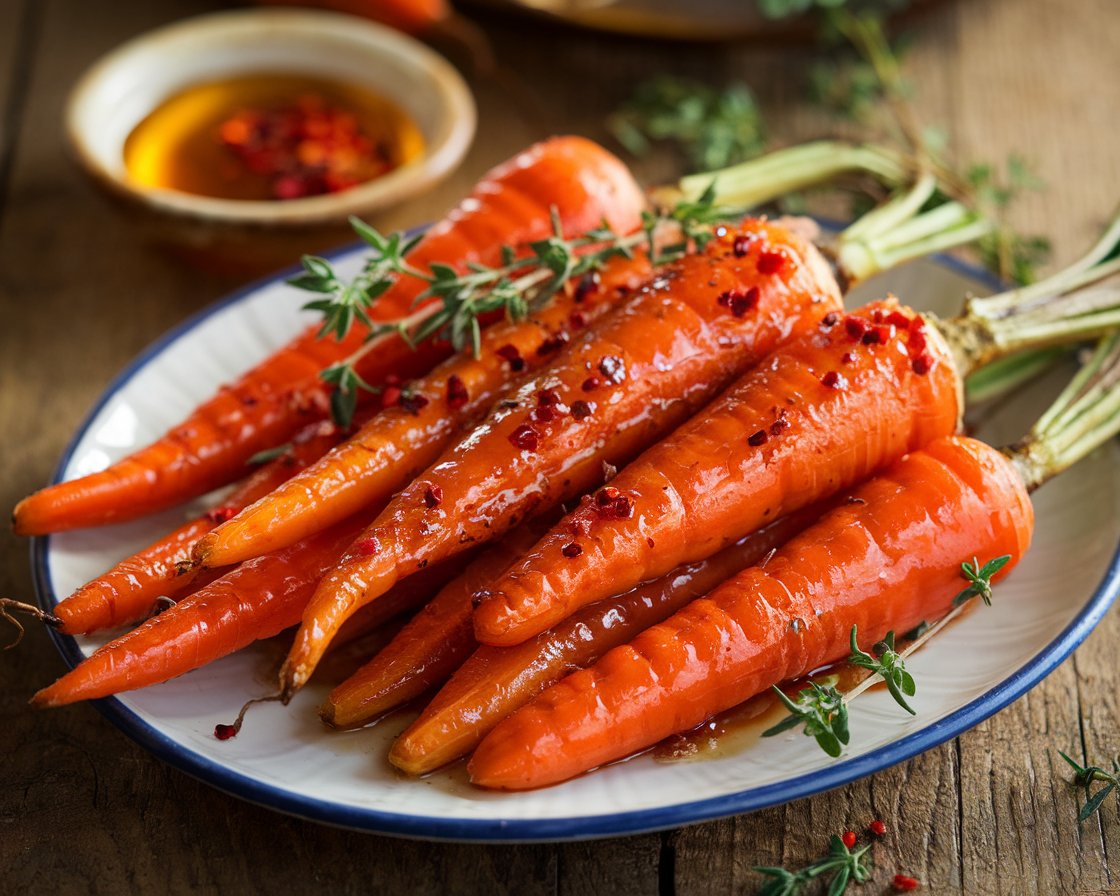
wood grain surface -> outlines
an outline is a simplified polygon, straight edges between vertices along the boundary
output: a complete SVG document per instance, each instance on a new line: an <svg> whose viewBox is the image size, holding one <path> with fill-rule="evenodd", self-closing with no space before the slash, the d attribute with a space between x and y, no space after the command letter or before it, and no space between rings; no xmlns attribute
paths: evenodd
<svg viewBox="0 0 1120 896"><path fill-rule="evenodd" d="M1120 749L1120 666L1116 661L1120 614L1114 610L1075 655L1029 695L958 739L878 775L823 795L749 815L664 833L590 843L504 847L429 844L347 832L281 816L222 794L158 762L87 706L35 714L25 706L31 692L63 671L62 662L40 630L0 659L0 743L4 759L0 804L0 891L7 893L302 893L671 894L752 893L759 884L755 863L800 865L822 854L829 834L884 818L891 833L877 849L875 881L857 892L884 893L895 871L916 875L930 894L1120 893L1120 814L1115 803L1081 827L1075 820L1078 798L1054 749L1100 761ZM74 427L113 375L162 331L238 283L185 268L153 248L84 181L66 154L61 123L64 96L79 74L103 52L154 26L219 6L202 0L79 2L72 0L0 1L0 432L0 500L6 508L46 481ZM1120 23L1115 0L965 0L938 4L908 23L916 36L906 64L924 121L944 127L961 160L1001 160L1015 150L1030 160L1049 187L1015 206L1014 224L1053 239L1056 264L1069 260L1091 241L1120 198ZM664 70L720 82L742 77L755 88L778 143L832 133L836 125L804 101L808 51L795 46L676 46L556 30L488 15L483 20L503 63L533 97L475 79L481 114L479 136L462 169L447 184L378 222L397 227L435 218L490 165L548 132L573 131L604 139L603 118L644 76ZM27 545L7 534L0 541L0 595L31 595ZM637 167L651 184L672 173L664 157Z"/></svg>

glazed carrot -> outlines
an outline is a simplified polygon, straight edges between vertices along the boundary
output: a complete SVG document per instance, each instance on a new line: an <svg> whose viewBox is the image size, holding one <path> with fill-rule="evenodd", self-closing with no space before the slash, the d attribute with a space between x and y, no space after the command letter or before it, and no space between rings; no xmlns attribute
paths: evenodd
<svg viewBox="0 0 1120 896"><path fill-rule="evenodd" d="M908 456L852 493L857 502L839 506L776 553L763 568L751 567L599 661L593 668L569 676L495 728L476 750L469 767L472 781L486 787L516 791L556 783L685 730L779 682L804 675L849 654L849 635L854 624L867 644L947 612L962 587L959 564L974 557L1012 556L1005 574L1029 547L1034 517L1027 491L1014 466L998 451L972 439L947 436Z"/></svg>
<svg viewBox="0 0 1120 896"><path fill-rule="evenodd" d="M351 728L360 726L420 695L446 680L476 648L471 621L472 595L511 565L548 527L542 522L532 521L513 531L507 537L474 560L461 575L451 581L403 627L391 642L353 675L333 690L320 710L320 717L332 727ZM365 613L378 610L382 599L366 605L342 628L337 639L344 637L351 622ZM416 579L422 572L401 581L394 590Z"/></svg>
<svg viewBox="0 0 1120 896"><path fill-rule="evenodd" d="M752 220L723 230L701 253L678 260L574 343L557 360L509 394L476 429L448 451L396 497L319 588L308 608L282 676L282 688L288 695L304 683L333 634L349 614L422 565L502 535L524 517L579 494L601 480L603 463L620 464L686 419L730 381L785 340L813 326L825 312L841 308L840 293L826 264L813 245L778 224ZM442 497L435 505L425 499L430 491Z"/></svg>
<svg viewBox="0 0 1120 896"><path fill-rule="evenodd" d="M709 559L677 568L667 576L587 607L536 638L511 648L479 647L424 709L419 718L397 739L389 755L390 762L409 774L422 775L469 753L494 726L572 670L590 665L608 650L632 639L637 633L661 621L735 573L759 561L821 515L823 508L811 508L778 521L739 541ZM469 618L462 624L468 644L475 645Z"/></svg>
<svg viewBox="0 0 1120 896"><path fill-rule="evenodd" d="M61 621L60 630L67 634L83 634L128 623L149 615L159 597L174 598L196 582L200 571L190 563L192 549L198 540L222 521L267 494L286 480L315 461L340 440L342 433L329 421L320 421L305 428L282 454L259 467L217 506L121 562L105 573L81 587L54 608L54 616Z"/></svg>
<svg viewBox="0 0 1120 896"><path fill-rule="evenodd" d="M296 623L319 578L332 566L363 523L360 519L347 521L279 552L247 562L105 646L32 698L32 704L47 707L102 697L159 683L197 668L259 640L273 636Z"/></svg>
<svg viewBox="0 0 1120 896"><path fill-rule="evenodd" d="M274 551L391 496L437 458L456 434L489 407L514 380L550 360L578 332L600 316L650 274L649 258L643 251L630 258L614 258L598 274L580 279L527 320L494 324L483 332L478 355L468 350L450 359L410 385L398 404L379 413L348 440L317 463L201 539L195 551L196 560L208 566L222 566Z"/></svg>
<svg viewBox="0 0 1120 896"><path fill-rule="evenodd" d="M130 519L187 500L239 478L252 454L289 440L309 419L328 415L330 387L319 378L320 370L351 355L364 341L366 330L356 325L345 340L319 339L314 326L197 408L189 418L151 445L97 473L48 487L23 500L16 508L12 520L17 534L39 534ZM645 198L622 163L592 142L576 137L561 137L540 143L488 173L468 198L431 229L409 255L409 263L426 269L434 262L464 266L471 262L495 264L501 261L503 248L546 237L552 232L551 214L554 209L566 233L582 233L606 221L618 232L636 228ZM390 374L406 377L422 373L451 351L449 345L430 341L414 352L396 335L385 335L359 362L358 374L374 385ZM376 301L370 316L380 320L402 318L426 284L409 277L402 278Z"/></svg>
<svg viewBox="0 0 1120 896"><path fill-rule="evenodd" d="M475 634L482 643L506 646L519 643L549 628L578 607L669 571L679 564L704 558L769 521L854 485L906 453L956 429L961 412L960 383L948 346L921 317L890 299L843 318L832 312L815 330L783 346L696 417L642 455L558 524L526 557L490 587L475 614Z"/></svg>

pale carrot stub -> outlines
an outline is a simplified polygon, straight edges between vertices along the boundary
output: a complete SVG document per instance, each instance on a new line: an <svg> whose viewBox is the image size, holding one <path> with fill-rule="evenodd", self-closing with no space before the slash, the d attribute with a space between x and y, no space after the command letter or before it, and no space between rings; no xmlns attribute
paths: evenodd
<svg viewBox="0 0 1120 896"><path fill-rule="evenodd" d="M391 496L439 456L449 442L485 410L512 383L548 361L560 349L646 278L651 270L647 254L638 251L632 258L614 258L601 270L568 284L549 304L522 321L497 323L483 331L478 357L469 349L447 360L425 376L396 389L386 407L343 444L310 468L218 527L198 543L195 559L207 566L222 566L276 550ZM438 492L425 496L425 503L439 502Z"/></svg>
<svg viewBox="0 0 1120 896"><path fill-rule="evenodd" d="M615 309L547 366L498 403L494 411L395 498L313 597L282 675L282 688L289 694L304 683L332 635L350 613L423 565L501 536L525 516L555 506L601 482L603 463L621 465L690 416L730 381L792 336L816 325L820 315L841 308L840 292L825 261L813 246L778 223L752 220L725 229L701 252L671 264L625 304ZM437 508L424 502L426 490L437 488L444 498Z"/></svg>
<svg viewBox="0 0 1120 896"><path fill-rule="evenodd" d="M679 567L668 575L615 597L589 605L538 637L511 648L479 647L424 709L419 718L396 740L389 755L390 762L408 774L423 775L470 752L495 725L573 669L585 667L609 650L663 619L744 567L759 561L819 516L822 509L813 508L774 523L705 560ZM470 644L475 644L468 614L464 626Z"/></svg>
<svg viewBox="0 0 1120 896"><path fill-rule="evenodd" d="M474 617L479 642L507 647L536 635L585 604L663 574L678 565L707 557L762 525L858 483L906 453L956 430L962 409L960 382L944 340L915 313L890 299L845 316L832 311L818 318L819 326L775 350L765 361L745 374L717 400L619 472L613 480L565 518L519 563L489 587Z"/></svg>
<svg viewBox="0 0 1120 896"><path fill-rule="evenodd" d="M848 656L852 624L868 643L944 614L964 585L959 566L965 560L1011 555L1005 575L1030 547L1034 513L1026 490L1014 467L999 451L970 438L945 437L906 457L853 492L854 503L844 503L782 548L763 567L752 567L627 644L610 652L595 667L569 676L497 727L478 747L469 765L472 781L489 789L522 790L559 782L682 732L772 686Z"/></svg>
<svg viewBox="0 0 1120 896"><path fill-rule="evenodd" d="M368 332L359 324L345 340L319 339L314 326L193 411L189 418L152 444L96 473L48 487L21 501L12 514L17 534L34 535L125 520L177 504L241 477L251 455L287 441L309 419L328 415L330 387L319 378L321 370L356 352ZM429 230L408 257L411 264L425 269L435 261L463 267L470 263L500 264L504 248L549 236L554 212L567 235L584 233L605 221L619 233L637 228L646 198L626 168L615 156L583 137L557 137L533 146L487 174L467 199ZM421 374L452 350L446 343L430 342L416 352L397 336L387 336L357 364L360 377L376 385L389 373L406 378ZM375 321L405 317L425 284L414 278L400 278L369 310Z"/></svg>

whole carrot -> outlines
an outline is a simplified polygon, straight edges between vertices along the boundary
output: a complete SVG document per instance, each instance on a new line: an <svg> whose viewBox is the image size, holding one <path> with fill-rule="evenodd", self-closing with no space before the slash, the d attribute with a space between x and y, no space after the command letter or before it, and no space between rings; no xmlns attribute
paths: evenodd
<svg viewBox="0 0 1120 896"><path fill-rule="evenodd" d="M821 511L815 508L784 518L735 543L709 559L677 568L670 574L618 596L590 605L536 638L511 648L479 647L427 705L417 720L397 739L389 755L390 763L410 774L423 775L470 752L494 726L572 670L590 665L607 651L662 620L735 573L759 561L819 516ZM469 600L467 605L464 642L475 645L469 619ZM381 690L390 691L387 680Z"/></svg>
<svg viewBox="0 0 1120 896"><path fill-rule="evenodd" d="M906 453L956 429L961 412L960 383L947 344L916 314L890 299L846 316L830 311L815 330L788 343L747 374L713 404L640 457L556 526L527 556L487 589L475 615L475 633L481 642L508 647L546 630L578 607L667 572L679 564L706 557L768 522L855 484Z"/></svg>
<svg viewBox="0 0 1120 896"><path fill-rule="evenodd" d="M820 315L841 306L839 291L824 260L812 245L779 224L753 220L722 230L700 253L680 259L571 345L560 357L508 395L475 430L448 451L397 496L358 541L313 597L282 675L282 690L289 695L307 679L337 627L357 608L388 590L398 579L471 545L499 537L527 516L583 492L601 479L603 463L621 464L695 412L725 384L794 335L814 326Z"/></svg>
<svg viewBox="0 0 1120 896"><path fill-rule="evenodd" d="M317 463L201 539L195 550L196 559L207 566L223 566L280 548L391 496L434 460L458 432L487 408L510 383L551 359L565 344L646 278L650 270L648 255L641 251L628 258L614 257L602 271L582 278L526 320L493 324L483 332L478 353L467 351L456 355L393 396L394 404L372 418L356 434Z"/></svg>
<svg viewBox="0 0 1120 896"><path fill-rule="evenodd" d="M17 533L32 535L129 519L188 500L240 477L251 455L288 440L310 418L328 414L330 387L318 377L323 369L353 354L365 340L366 328L356 324L345 339L318 338L317 327L308 330L205 403L162 438L100 472L49 487L25 499L15 509L12 522ZM549 236L554 212L566 232L584 232L605 220L622 233L637 226L645 198L623 164L596 144L578 137L561 137L540 143L491 171L464 202L431 229L409 255L409 263L425 269L435 262L465 266L472 262L494 264L501 260L504 248ZM390 374L406 377L422 373L451 351L447 344L431 341L415 352L396 335L387 335L359 361L358 375L374 385ZM376 321L403 317L425 285L407 276L396 282L369 311Z"/></svg>
<svg viewBox="0 0 1120 896"><path fill-rule="evenodd" d="M348 728L360 726L422 694L447 679L476 646L471 623L472 594L502 572L541 535L547 526L542 523L530 522L512 532L501 542L474 560L461 575L451 581L400 630L391 642L349 678L333 690L320 710L320 717L331 727ZM381 600L365 605L353 619L379 607ZM398 584L399 589L418 576L412 576ZM342 638L347 630L345 625L338 635Z"/></svg>
<svg viewBox="0 0 1120 896"><path fill-rule="evenodd" d="M258 468L217 506L119 563L107 572L79 588L55 607L53 613L60 622L59 629L66 634L83 634L128 623L149 615L160 597L174 598L195 582L200 571L190 563L192 550L199 538L242 509L265 495L316 460L339 441L343 433L330 422L320 421L305 428L281 454Z"/></svg>
<svg viewBox="0 0 1120 896"><path fill-rule="evenodd" d="M973 557L1012 556L1006 573L1029 547L1034 517L1027 492L1014 467L999 452L975 440L948 436L905 458L852 493L856 502L838 507L777 552L763 568L752 567L606 656L590 669L569 676L501 724L479 745L469 765L472 781L488 788L520 790L559 782L681 732L773 685L847 656L853 624L868 643L946 612L961 589L960 563Z"/></svg>

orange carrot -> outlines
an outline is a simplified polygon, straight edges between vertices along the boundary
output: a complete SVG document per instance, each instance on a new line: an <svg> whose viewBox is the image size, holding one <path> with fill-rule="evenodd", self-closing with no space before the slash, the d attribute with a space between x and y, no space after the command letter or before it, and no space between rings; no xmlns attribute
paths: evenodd
<svg viewBox="0 0 1120 896"><path fill-rule="evenodd" d="M945 613L962 587L959 564L973 557L1012 556L1005 574L1029 547L1034 517L1027 491L1014 466L998 451L968 438L946 437L905 458L854 492L855 502L841 505L778 551L763 567L752 567L601 659L593 668L569 676L501 724L480 744L468 766L473 782L489 788L520 790L558 782L684 731L779 682L806 675L814 669L847 656L853 623L867 644Z"/></svg>
<svg viewBox="0 0 1120 896"><path fill-rule="evenodd" d="M535 520L517 529L470 564L463 574L451 581L377 654L353 675L333 690L320 710L320 715L327 724L339 728L358 727L407 702L446 680L476 646L471 623L472 594L502 572L536 541L548 526ZM367 605L343 627L338 637L343 637L350 622L367 612L377 610L382 600ZM398 584L398 589L419 576L412 576Z"/></svg>
<svg viewBox="0 0 1120 896"><path fill-rule="evenodd" d="M306 680L338 626L356 609L423 565L500 536L524 517L579 494L601 480L603 463L620 464L685 420L731 380L790 337L815 325L822 313L842 307L839 291L825 262L810 244L778 224L749 220L738 227L726 228L699 254L682 258L577 340L557 360L509 394L476 429L448 451L396 497L347 554L339 569L326 578L311 601L282 676L282 689L289 695ZM429 492L440 496L438 503L427 500Z"/></svg>
<svg viewBox="0 0 1120 896"><path fill-rule="evenodd" d="M97 473L48 487L23 500L16 508L12 520L17 534L39 534L129 519L185 501L240 477L253 453L287 441L311 417L328 415L330 387L318 377L321 370L351 355L362 344L367 331L359 324L342 341L318 337L314 326L196 409L188 419L151 445ZM618 232L636 228L645 199L623 164L596 144L578 137L561 137L540 143L490 172L465 201L431 229L409 255L409 263L426 269L434 262L499 264L504 248L549 236L553 210L568 234L582 233L606 221ZM366 382L378 384L388 373L406 377L422 373L451 351L449 345L430 341L414 352L397 335L387 335L359 363L357 372ZM370 313L377 320L403 318L425 284L416 278L402 278L377 300Z"/></svg>
<svg viewBox="0 0 1120 896"><path fill-rule="evenodd" d="M35 694L31 702L38 706L58 706L82 700L98 698L159 683L202 666L258 640L271 637L296 623L319 578L332 566L363 523L358 519L345 522L284 550L249 561L103 647L50 686Z"/></svg>
<svg viewBox="0 0 1120 896"><path fill-rule="evenodd" d="M424 709L420 717L397 739L389 755L390 762L411 775L425 774L470 752L495 725L574 669L588 666L609 650L665 618L743 568L758 562L818 517L822 510L813 508L777 521L728 547L712 558L677 568L667 576L587 607L536 638L511 648L479 647ZM464 622L457 623L456 636L475 647L469 616L470 600L465 600Z"/></svg>
<svg viewBox="0 0 1120 896"><path fill-rule="evenodd" d="M649 258L643 251L630 258L613 258L601 272L581 279L527 320L494 324L483 332L478 356L470 350L453 357L407 387L407 392L326 457L201 539L195 551L196 559L207 566L223 566L283 547L389 497L435 460L457 433L491 406L498 395L520 376L546 362L579 331L601 315L650 274Z"/></svg>
<svg viewBox="0 0 1120 896"><path fill-rule="evenodd" d="M906 453L956 429L961 412L960 381L947 345L918 315L892 300L873 304L857 315L827 315L820 327L776 351L705 410L620 472L611 482L560 522L526 557L492 585L475 613L475 634L482 643L509 646L546 630L578 607L711 554L769 521L858 483Z"/></svg>
<svg viewBox="0 0 1120 896"><path fill-rule="evenodd" d="M216 527L220 522L262 497L319 458L341 438L341 433L331 422L321 421L305 428L282 454L261 466L217 506L121 562L105 573L81 587L54 608L54 615L61 621L60 630L67 634L83 634L132 622L150 614L159 597L175 598L196 581L200 570L190 564L192 549L199 538Z"/></svg>

